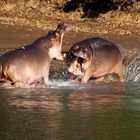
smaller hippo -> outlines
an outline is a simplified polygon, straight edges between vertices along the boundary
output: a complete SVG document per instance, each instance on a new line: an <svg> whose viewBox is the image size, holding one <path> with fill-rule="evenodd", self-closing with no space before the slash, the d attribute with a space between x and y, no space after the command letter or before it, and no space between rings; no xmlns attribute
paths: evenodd
<svg viewBox="0 0 140 140"><path fill-rule="evenodd" d="M95 78L99 81L103 81L106 76L107 75L113 73L117 74L118 79L119 81L123 81L123 72L122 57L119 49L116 45L109 41L102 38L96 37L94 38L90 38L74 44L67 53L67 64L68 72L69 72L75 75L82 75L82 83L87 83L87 82L91 76Z"/></svg>
<svg viewBox="0 0 140 140"><path fill-rule="evenodd" d="M1 70L0 71L0 78L3 79L10 80L13 84L20 83L22 84L20 85L30 85L34 83L43 79L44 83L47 84L48 82L49 73L50 63L53 58L55 58L59 60L63 60L63 56L61 55L62 45L62 41L64 33L67 29L67 25L63 23L60 23L55 30L50 30L47 35L39 38L32 43L24 47L9 51L1 56L0 57L0 66Z"/></svg>

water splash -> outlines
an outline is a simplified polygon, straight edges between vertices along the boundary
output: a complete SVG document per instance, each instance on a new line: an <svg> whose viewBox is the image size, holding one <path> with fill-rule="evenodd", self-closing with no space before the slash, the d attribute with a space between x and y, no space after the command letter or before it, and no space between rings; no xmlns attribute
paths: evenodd
<svg viewBox="0 0 140 140"><path fill-rule="evenodd" d="M140 61L133 61L135 62L131 62L127 67L126 65L125 72L125 81L140 81Z"/></svg>
<svg viewBox="0 0 140 140"><path fill-rule="evenodd" d="M140 61L140 54L139 50L132 50L126 49L122 49L123 62L124 66L127 66L131 63L136 61Z"/></svg>
<svg viewBox="0 0 140 140"><path fill-rule="evenodd" d="M25 88L52 88L75 89L80 89L93 88L93 83L92 85L93 81L95 85L96 82L92 80L88 82L90 84L83 84L79 82L72 82L68 81L68 73L66 69L66 65L65 62L60 61L62 62L52 64L52 67L51 67L49 76L50 82L47 86L43 84L38 83L34 85L22 87ZM124 71L124 78L125 82L127 82L132 81L130 82L140 81L140 52L137 50L131 50L123 49L122 52L123 57ZM7 82L5 83L0 83L0 87L9 88L15 88L15 86L11 85ZM113 77L108 77L106 78L110 80L110 78L112 79ZM114 81L114 78L113 80L110 81Z"/></svg>
<svg viewBox="0 0 140 140"><path fill-rule="evenodd" d="M124 49L122 52L123 56L124 70L124 78L125 82L132 81L140 81L140 54L139 50L130 50Z"/></svg>

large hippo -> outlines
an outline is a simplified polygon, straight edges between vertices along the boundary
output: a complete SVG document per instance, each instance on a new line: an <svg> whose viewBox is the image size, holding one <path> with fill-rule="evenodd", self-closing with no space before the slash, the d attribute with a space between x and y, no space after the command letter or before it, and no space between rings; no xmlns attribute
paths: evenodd
<svg viewBox="0 0 140 140"><path fill-rule="evenodd" d="M50 63L53 58L55 58L59 60L63 60L63 56L61 55L62 45L62 41L64 33L67 29L67 25L63 23L60 23L55 30L50 30L47 35L44 36L39 38L32 43L24 47L19 48L14 50L12 50L0 56L0 78L3 79L10 80L13 84L20 83L24 85L30 85L34 83L43 79L44 83L47 84L48 82L49 73Z"/></svg>
<svg viewBox="0 0 140 140"><path fill-rule="evenodd" d="M123 81L123 72L122 57L119 49L116 45L109 41L102 38L96 37L94 38L90 38L74 44L67 53L67 64L68 72L69 72L75 75L81 75L82 77L82 78L81 82L86 84L90 77L93 77L100 81L102 81L108 74L115 73L117 76L119 81Z"/></svg>

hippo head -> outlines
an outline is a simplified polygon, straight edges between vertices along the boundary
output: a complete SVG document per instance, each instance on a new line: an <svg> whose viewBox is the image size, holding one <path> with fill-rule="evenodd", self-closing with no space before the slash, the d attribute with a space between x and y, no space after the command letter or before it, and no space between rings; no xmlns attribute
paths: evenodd
<svg viewBox="0 0 140 140"><path fill-rule="evenodd" d="M64 34L64 32L70 30L71 27L70 27L66 24L62 22L60 22L55 30L55 32L56 32L60 34Z"/></svg>
<svg viewBox="0 0 140 140"><path fill-rule="evenodd" d="M65 31L67 31L68 26L64 23L61 22L61 24L60 22L55 30L51 30L49 31L47 36L50 38L49 51L50 58L55 58L59 60L63 60L63 57L61 53L62 49L62 42Z"/></svg>
<svg viewBox="0 0 140 140"><path fill-rule="evenodd" d="M84 59L83 59L79 57L74 56L68 61L67 65L68 69L68 72L73 73L75 75L83 75L83 73L82 64Z"/></svg>
<svg viewBox="0 0 140 140"><path fill-rule="evenodd" d="M84 71L91 65L92 57L92 52L91 48L86 46L82 46L82 47L77 44L76 44L68 51L67 56L67 64L68 70L69 72L74 74L75 75L83 75Z"/></svg>
<svg viewBox="0 0 140 140"><path fill-rule="evenodd" d="M76 46L77 49L73 51L73 55L79 58L80 58L81 61L82 59L81 64L81 69L84 71L90 67L92 62L93 53L91 47L87 45L88 46L82 46L82 43L80 47L78 46Z"/></svg>

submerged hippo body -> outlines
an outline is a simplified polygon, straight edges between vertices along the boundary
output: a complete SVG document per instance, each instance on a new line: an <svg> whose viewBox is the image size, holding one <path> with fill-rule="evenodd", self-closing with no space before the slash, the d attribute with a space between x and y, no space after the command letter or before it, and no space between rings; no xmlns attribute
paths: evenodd
<svg viewBox="0 0 140 140"><path fill-rule="evenodd" d="M83 75L82 82L86 84L90 77L93 77L97 79L103 80L104 77L108 74L114 73L117 74L118 78L119 81L123 81L123 70L122 59L120 51L118 47L114 44L104 39L96 37L97 38L92 38L84 40L73 45L69 51L67 53L67 62L68 72L69 72L75 75Z"/></svg>
<svg viewBox="0 0 140 140"><path fill-rule="evenodd" d="M39 80L43 79L45 84L49 83L48 82L49 71L50 63L53 58L55 58L59 60L63 60L63 58L61 54L62 44L63 35L65 31L67 26L63 23L60 23L54 31L49 31L47 35L43 37L41 37L34 41L33 43L21 48L16 49L8 52L0 56L0 66L1 70L0 75L1 73L1 79L7 79L11 81L13 82L11 83L18 83L27 84L27 85L35 83L37 81L41 81Z"/></svg>

